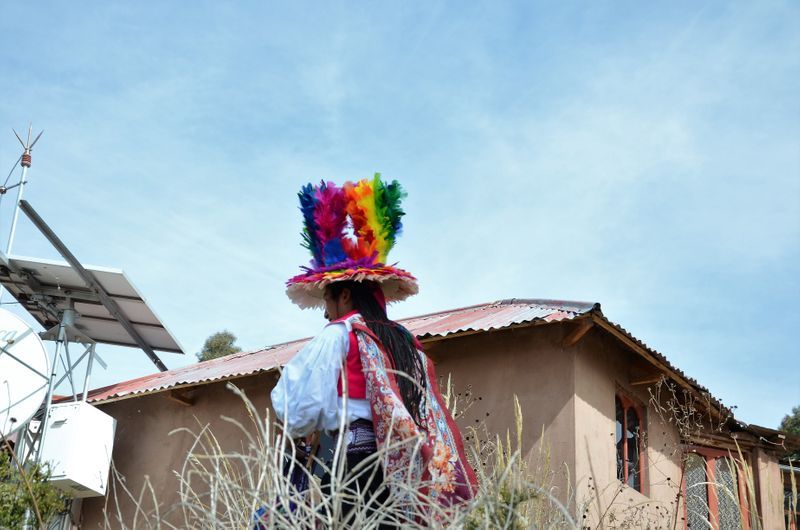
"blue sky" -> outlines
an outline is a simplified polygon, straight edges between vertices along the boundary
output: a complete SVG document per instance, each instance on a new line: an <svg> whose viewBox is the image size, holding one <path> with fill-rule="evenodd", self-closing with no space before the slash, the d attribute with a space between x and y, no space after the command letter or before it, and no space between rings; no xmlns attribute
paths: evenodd
<svg viewBox="0 0 800 530"><path fill-rule="evenodd" d="M84 263L124 268L189 354L161 356L170 368L191 362L209 333L229 328L247 350L316 333L323 323L321 315L297 309L285 298L283 282L309 260L300 243L295 193L303 183L324 178L339 181L382 173L407 187L405 231L391 257L420 278L421 295L392 309L395 318L511 297L531 297L598 301L607 316L658 350L737 411L739 419L772 427L800 401L797 334L800 310L800 8L792 2L672 2L660 7L637 2L468 3L370 4L227 2L46 3L4 3L0 8L0 168L3 178L20 153L10 127L46 129L35 151L26 197ZM154 371L141 351L100 347L111 368L93 378L97 386ZM16 254L57 258L31 225L22 220L14 248ZM0 207L0 235L9 229L11 199Z"/></svg>

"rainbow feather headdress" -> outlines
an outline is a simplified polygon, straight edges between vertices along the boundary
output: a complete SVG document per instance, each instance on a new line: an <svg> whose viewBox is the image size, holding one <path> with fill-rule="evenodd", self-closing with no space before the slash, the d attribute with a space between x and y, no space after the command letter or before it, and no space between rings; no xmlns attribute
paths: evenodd
<svg viewBox="0 0 800 530"><path fill-rule="evenodd" d="M304 221L303 246L310 250L312 257L310 265L303 268L305 272L287 281L287 294L291 300L302 308L324 307L323 295L325 287L333 282L349 280L377 282L381 287L387 302L402 300L419 292L414 275L387 263L387 257L402 229L401 217L405 214L399 205L406 194L398 182L384 183L377 172L372 179L364 179L358 182L346 182L341 188L330 182L322 182L316 186L308 183L298 194Z"/></svg>

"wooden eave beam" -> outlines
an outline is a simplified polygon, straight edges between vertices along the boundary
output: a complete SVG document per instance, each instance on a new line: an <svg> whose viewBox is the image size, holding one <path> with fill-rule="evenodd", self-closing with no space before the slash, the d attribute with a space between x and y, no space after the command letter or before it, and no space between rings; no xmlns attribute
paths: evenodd
<svg viewBox="0 0 800 530"><path fill-rule="evenodd" d="M186 390L180 389L172 389L165 395L170 399L185 406L194 406L194 398L190 396Z"/></svg>
<svg viewBox="0 0 800 530"><path fill-rule="evenodd" d="M759 445L759 440L748 439L749 437L742 436L739 432L735 438L711 433L703 433L698 435L694 435L689 438L689 442L695 445L711 447L717 448L723 450L730 450L734 456L737 456L738 450L743 449L749 450Z"/></svg>
<svg viewBox="0 0 800 530"><path fill-rule="evenodd" d="M669 376L661 370L653 366L645 359L640 358L637 364L641 363L640 368L631 372L629 386L641 386L654 384L666 379Z"/></svg>
<svg viewBox="0 0 800 530"><path fill-rule="evenodd" d="M657 383L667 376L663 375L660 371L658 373L651 376L648 376L638 380L628 383L632 386L638 386L649 385Z"/></svg>
<svg viewBox="0 0 800 530"><path fill-rule="evenodd" d="M693 394L696 397L701 397L697 389L684 378L650 353L644 348L614 326L601 317L593 314L592 318L595 324L608 332L619 340L630 349L641 356L665 374L669 374L669 378L673 380ZM721 411L712 406L712 411L720 419L723 417Z"/></svg>
<svg viewBox="0 0 800 530"><path fill-rule="evenodd" d="M563 339L562 344L563 347L571 347L575 345L591 330L594 325L592 318L588 316L576 320L573 330Z"/></svg>

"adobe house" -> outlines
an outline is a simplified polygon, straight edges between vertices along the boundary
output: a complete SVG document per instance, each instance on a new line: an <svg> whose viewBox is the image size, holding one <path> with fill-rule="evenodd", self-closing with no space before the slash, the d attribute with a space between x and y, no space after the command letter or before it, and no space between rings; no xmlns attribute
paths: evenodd
<svg viewBox="0 0 800 530"><path fill-rule="evenodd" d="M657 527L703 527L701 519L712 522L715 528L749 528L749 520L741 521L735 502L707 482L727 484L745 507L755 503L764 529L785 528L784 488L779 459L786 449L800 447L800 439L773 430L741 424L701 385L672 365L666 358L605 317L597 303L512 299L420 316L402 321L420 340L436 364L439 377L451 376L458 390L469 390L473 403L458 420L462 427L484 423L490 433L503 433L514 428L513 396L519 397L524 423L523 453L533 459L544 443L556 468L553 478L557 494L587 527L595 527L599 518L636 521L635 528L650 521ZM225 449L241 449L240 430L220 417L224 415L249 422L240 398L225 388L229 380L245 391L259 410L266 410L279 367L294 355L308 338L252 352L241 353L97 389L90 393L89 401L118 420L113 460L131 490L137 491L147 475L165 508L178 501L178 483L173 470L182 463L193 439L188 433L172 433L177 428L207 423ZM122 499L118 508L112 497L84 499L79 524L84 528L103 526L103 507L132 516L132 505ZM754 498L747 498L744 478L724 457L740 453L751 467Z"/></svg>

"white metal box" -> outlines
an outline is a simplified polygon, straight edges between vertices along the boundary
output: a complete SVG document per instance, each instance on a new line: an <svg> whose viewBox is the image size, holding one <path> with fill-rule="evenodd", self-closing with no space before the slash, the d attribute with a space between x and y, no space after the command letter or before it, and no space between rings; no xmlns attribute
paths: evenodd
<svg viewBox="0 0 800 530"><path fill-rule="evenodd" d="M85 402L71 402L51 405L40 461L49 463L51 467L51 482L73 498L80 498L105 495L108 483L116 420Z"/></svg>

